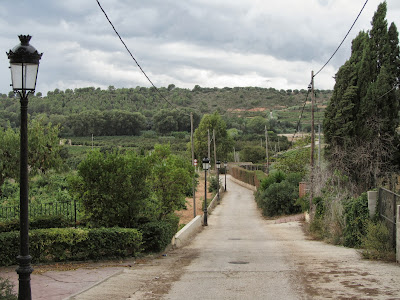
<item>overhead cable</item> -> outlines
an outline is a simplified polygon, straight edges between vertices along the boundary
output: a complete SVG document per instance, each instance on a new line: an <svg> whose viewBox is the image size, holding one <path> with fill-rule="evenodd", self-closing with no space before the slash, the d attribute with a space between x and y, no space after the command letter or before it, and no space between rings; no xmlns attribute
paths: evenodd
<svg viewBox="0 0 400 300"><path fill-rule="evenodd" d="M369 0L366 0L366 1L363 6L357 17L350 28L345 36L342 41L332 55L328 60L321 68L321 69L314 74L314 78L315 77L322 71L335 55L344 42L347 37L351 31L358 19L365 7L368 1Z"/></svg>
<svg viewBox="0 0 400 300"><path fill-rule="evenodd" d="M98 4L98 5L104 14L108 21L112 27L114 31L119 38L122 43L129 54L144 75L150 83L155 89L162 98L164 100L171 106L174 108L176 108L171 102L166 99L166 98L160 91L153 83L144 71L127 46L120 35L111 21L105 11L102 7L99 1L100 0L96 0Z"/></svg>

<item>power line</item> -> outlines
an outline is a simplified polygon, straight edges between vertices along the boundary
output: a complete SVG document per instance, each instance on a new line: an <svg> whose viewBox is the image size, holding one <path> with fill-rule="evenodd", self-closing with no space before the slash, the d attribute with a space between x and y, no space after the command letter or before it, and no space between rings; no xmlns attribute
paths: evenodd
<svg viewBox="0 0 400 300"><path fill-rule="evenodd" d="M120 35L111 21L105 11L102 7L99 1L100 0L96 0L98 5L104 14L108 21L112 27L114 31L119 38L122 43L129 54L144 75L151 84L162 98L164 100L171 106L174 108L176 108L172 103L165 98L165 97L160 91L153 83L144 71L127 46Z"/></svg>
<svg viewBox="0 0 400 300"><path fill-rule="evenodd" d="M357 17L350 28L345 36L342 41L332 55L328 60L321 68L320 70L315 73L314 77L315 77L322 71L335 55L344 42L347 37L351 31L358 19L365 7L368 1L369 0L366 0L366 1L363 6Z"/></svg>
<svg viewBox="0 0 400 300"><path fill-rule="evenodd" d="M296 128L295 132L292 138L291 145L293 145L293 142L296 134L297 134L300 124L301 119L307 102L310 91L309 87L308 90L304 103L304 104L302 108L301 114L300 114L298 122Z"/></svg>

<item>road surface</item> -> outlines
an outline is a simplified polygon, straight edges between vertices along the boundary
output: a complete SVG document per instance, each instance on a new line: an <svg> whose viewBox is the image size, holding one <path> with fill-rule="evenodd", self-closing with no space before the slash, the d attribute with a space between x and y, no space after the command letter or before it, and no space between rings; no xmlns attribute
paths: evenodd
<svg viewBox="0 0 400 300"><path fill-rule="evenodd" d="M170 251L155 259L136 264L131 268L127 268L94 287L69 299L72 299L210 299L390 299L400 299L400 265L393 263L386 263L362 260L356 250L331 245L307 239L302 230L300 222L278 223L272 220L265 220L257 209L252 192L228 179L228 191L224 196L222 202L214 211L208 220L209 226L196 236L190 244L183 248Z"/></svg>

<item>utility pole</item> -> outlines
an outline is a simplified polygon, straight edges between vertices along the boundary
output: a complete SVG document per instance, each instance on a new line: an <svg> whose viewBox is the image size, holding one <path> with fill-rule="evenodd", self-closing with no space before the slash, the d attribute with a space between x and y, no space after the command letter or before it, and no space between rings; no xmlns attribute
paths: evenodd
<svg viewBox="0 0 400 300"><path fill-rule="evenodd" d="M268 145L268 134L267 127L265 124L265 131L266 147L266 151L267 167L267 174L269 174L269 160Z"/></svg>
<svg viewBox="0 0 400 300"><path fill-rule="evenodd" d="M196 168L194 165L194 148L193 131L193 114L191 111L190 115L191 127L191 143L192 161L192 165ZM194 219L196 216L196 212L195 189L195 175L193 178L193 209Z"/></svg>
<svg viewBox="0 0 400 300"><path fill-rule="evenodd" d="M320 171L321 168L321 126L322 125L318 124L318 167Z"/></svg>
<svg viewBox="0 0 400 300"><path fill-rule="evenodd" d="M210 132L208 128L207 132L208 130L208 157L206 157L210 159L211 155L210 154L210 143L211 145L210 138Z"/></svg>
<svg viewBox="0 0 400 300"><path fill-rule="evenodd" d="M217 159L216 154L216 144L215 133L215 129L213 129L213 135L214 151L214 167L215 165L214 171L216 168Z"/></svg>
<svg viewBox="0 0 400 300"><path fill-rule="evenodd" d="M314 151L315 145L314 114L314 105L315 101L314 86L314 71L312 71L311 74L311 126L311 156L310 161L311 173L310 180L311 178L310 199L310 212L311 214L312 206L312 200L314 196Z"/></svg>

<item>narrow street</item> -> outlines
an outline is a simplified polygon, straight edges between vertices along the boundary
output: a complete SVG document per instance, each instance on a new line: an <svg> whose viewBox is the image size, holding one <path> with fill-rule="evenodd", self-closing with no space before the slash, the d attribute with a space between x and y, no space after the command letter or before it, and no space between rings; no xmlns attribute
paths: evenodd
<svg viewBox="0 0 400 300"><path fill-rule="evenodd" d="M69 299L328 299L400 299L400 266L394 263L386 263L362 260L356 250L326 244L322 242L309 240L304 236L300 222L276 223L272 220L264 220L257 209L252 192L228 179L228 190L222 201L209 218L209 226L204 228L186 247L169 251L165 255L124 270L85 292Z"/></svg>

